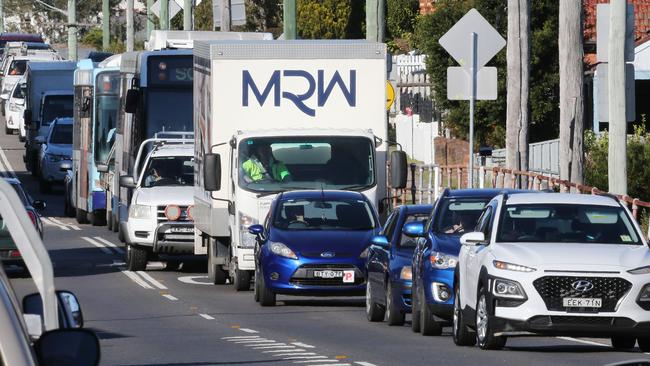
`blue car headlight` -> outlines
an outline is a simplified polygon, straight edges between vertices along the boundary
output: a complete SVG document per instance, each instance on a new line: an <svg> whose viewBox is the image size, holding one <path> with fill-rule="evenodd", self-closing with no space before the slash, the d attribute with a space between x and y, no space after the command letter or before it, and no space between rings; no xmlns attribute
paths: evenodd
<svg viewBox="0 0 650 366"><path fill-rule="evenodd" d="M432 267L436 269L446 269L455 268L458 262L458 257L456 256L443 253L439 252L432 252L429 258Z"/></svg>
<svg viewBox="0 0 650 366"><path fill-rule="evenodd" d="M52 162L59 162L65 160L70 160L70 158L66 155L58 155L46 153L45 155L46 159L47 159Z"/></svg>
<svg viewBox="0 0 650 366"><path fill-rule="evenodd" d="M294 252L288 247L285 244L277 242L270 242L269 244L269 248L270 250L273 254L287 258L294 259L298 259L298 258Z"/></svg>

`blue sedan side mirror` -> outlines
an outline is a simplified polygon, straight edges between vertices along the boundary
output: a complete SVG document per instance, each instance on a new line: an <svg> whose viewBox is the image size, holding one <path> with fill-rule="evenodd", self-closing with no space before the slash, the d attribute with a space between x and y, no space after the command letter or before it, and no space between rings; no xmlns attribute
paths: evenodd
<svg viewBox="0 0 650 366"><path fill-rule="evenodd" d="M250 234L256 235L260 235L264 232L264 228L263 226L259 224L257 224L249 226L248 230Z"/></svg>
<svg viewBox="0 0 650 366"><path fill-rule="evenodd" d="M418 221L419 222L412 222L405 224L402 230L403 234L410 237L420 237L424 235L424 227L423 223Z"/></svg>
<svg viewBox="0 0 650 366"><path fill-rule="evenodd" d="M385 236L381 235L376 235L378 236L374 236L371 240L371 245L386 249L390 246L388 239Z"/></svg>

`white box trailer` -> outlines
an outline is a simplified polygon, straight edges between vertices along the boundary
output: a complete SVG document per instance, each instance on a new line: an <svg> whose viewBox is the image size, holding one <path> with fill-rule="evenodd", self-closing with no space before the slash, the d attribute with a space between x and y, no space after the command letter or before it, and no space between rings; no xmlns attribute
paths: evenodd
<svg viewBox="0 0 650 366"><path fill-rule="evenodd" d="M385 44L362 41L272 41L206 42L196 41L194 51L195 193L195 254L208 254L209 279L214 283L224 283L228 276L239 290L248 289L254 268L254 237L246 231L249 225L265 221L272 200L278 192L299 189L343 189L361 191L376 205L386 196L387 117L385 104L386 98L387 54ZM279 177L275 168L268 169L263 179L253 179L244 165L270 149L269 163L284 170Z"/></svg>
<svg viewBox="0 0 650 366"><path fill-rule="evenodd" d="M209 41L217 39L222 40L273 40L272 33L256 32L225 32L203 31L164 30L152 30L149 40L145 44L145 50L150 51L169 49L192 49L195 41Z"/></svg>

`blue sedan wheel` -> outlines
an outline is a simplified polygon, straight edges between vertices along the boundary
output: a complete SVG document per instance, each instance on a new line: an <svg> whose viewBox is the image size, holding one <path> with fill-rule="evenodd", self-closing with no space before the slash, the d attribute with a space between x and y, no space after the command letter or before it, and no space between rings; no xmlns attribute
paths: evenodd
<svg viewBox="0 0 650 366"><path fill-rule="evenodd" d="M389 280L387 289L386 302L387 322L389 326L403 326L405 322L405 315L400 308L395 302L395 295L393 287L391 282Z"/></svg>
<svg viewBox="0 0 650 366"><path fill-rule="evenodd" d="M372 296L372 286L369 280L366 287L366 313L368 321L373 322L379 322L384 320L385 314L385 309L381 305L377 304Z"/></svg>
<svg viewBox="0 0 650 366"><path fill-rule="evenodd" d="M417 287L414 282L413 286L412 299L412 316L411 327L413 332L420 332L421 325L420 322L420 300L418 294Z"/></svg>
<svg viewBox="0 0 650 366"><path fill-rule="evenodd" d="M264 276L262 272L259 276L260 281L259 288L259 302L261 306L265 307L276 306L276 294L271 291L271 290L266 287Z"/></svg>

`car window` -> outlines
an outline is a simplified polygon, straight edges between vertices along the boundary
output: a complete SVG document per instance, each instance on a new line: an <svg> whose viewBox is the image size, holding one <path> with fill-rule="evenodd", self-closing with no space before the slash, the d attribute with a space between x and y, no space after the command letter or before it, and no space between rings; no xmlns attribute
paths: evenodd
<svg viewBox="0 0 650 366"><path fill-rule="evenodd" d="M273 227L284 230L373 230L376 226L375 218L371 207L368 202L362 199L334 199L306 198L304 199L287 199L278 203L273 221Z"/></svg>
<svg viewBox="0 0 650 366"><path fill-rule="evenodd" d="M460 236L465 233L473 231L484 208L491 198L475 198L471 197L463 198L451 198L444 198L441 202L434 219L436 222L434 228L437 233Z"/></svg>
<svg viewBox="0 0 650 366"><path fill-rule="evenodd" d="M382 235L384 235L389 241L392 240L392 239L394 232L395 227L397 223L397 219L399 216L399 210L394 210L389 217L386 222L382 231Z"/></svg>
<svg viewBox="0 0 650 366"><path fill-rule="evenodd" d="M417 239L406 235L400 232L400 236L399 245L401 247L415 247L417 244ZM419 221L424 225L429 215L427 214L411 214L406 217L403 225L406 225L407 223Z"/></svg>
<svg viewBox="0 0 650 366"><path fill-rule="evenodd" d="M55 144L72 144L72 128L73 128L72 124L64 124L56 123L52 132L50 139L50 143Z"/></svg>
<svg viewBox="0 0 650 366"><path fill-rule="evenodd" d="M492 227L493 207L489 205L484 211L480 218L479 218L476 230L484 233L485 239L489 241L491 236Z"/></svg>

